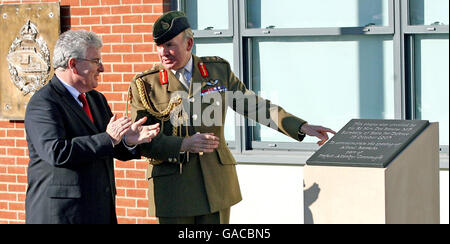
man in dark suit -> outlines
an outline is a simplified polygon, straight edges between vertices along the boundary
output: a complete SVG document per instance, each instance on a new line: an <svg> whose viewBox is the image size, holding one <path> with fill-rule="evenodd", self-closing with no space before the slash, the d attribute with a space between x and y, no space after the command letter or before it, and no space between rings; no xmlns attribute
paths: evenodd
<svg viewBox="0 0 450 244"><path fill-rule="evenodd" d="M126 160L140 158L140 153L135 145L150 141L159 131L159 124L143 126L147 118L132 123L130 118L124 117L118 119L116 115L113 115L103 94L94 90L98 85L99 74L104 71L101 61L101 51L102 43L96 34L86 31L68 31L61 35L54 49L53 66L55 70L55 75L48 84L34 94L27 107L25 118L25 125L30 159L28 171L28 186L26 198L26 223L117 223L115 211L115 198L116 192L113 159Z"/></svg>

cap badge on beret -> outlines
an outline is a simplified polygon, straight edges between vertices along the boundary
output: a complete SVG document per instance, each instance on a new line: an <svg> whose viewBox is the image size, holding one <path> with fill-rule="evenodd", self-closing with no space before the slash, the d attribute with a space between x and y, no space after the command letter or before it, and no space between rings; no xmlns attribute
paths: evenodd
<svg viewBox="0 0 450 244"><path fill-rule="evenodd" d="M161 25L164 30L166 30L170 28L170 24L166 22L162 21L161 20Z"/></svg>
<svg viewBox="0 0 450 244"><path fill-rule="evenodd" d="M190 27L189 22L188 24L188 19L184 13L180 11L172 11L166 13L159 18L155 23L153 27L153 34L154 40L157 45L160 45L172 39L185 30Z"/></svg>

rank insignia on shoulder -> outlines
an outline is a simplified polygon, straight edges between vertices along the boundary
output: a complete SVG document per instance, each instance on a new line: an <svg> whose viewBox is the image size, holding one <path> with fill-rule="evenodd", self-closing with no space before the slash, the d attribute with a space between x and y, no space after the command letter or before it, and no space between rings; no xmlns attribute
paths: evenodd
<svg viewBox="0 0 450 244"><path fill-rule="evenodd" d="M206 67L203 62L201 62L198 64L202 77L204 77L204 78L209 76L208 72L206 68Z"/></svg>
<svg viewBox="0 0 450 244"><path fill-rule="evenodd" d="M160 73L160 84L163 85L168 84L168 77L167 70L161 70Z"/></svg>

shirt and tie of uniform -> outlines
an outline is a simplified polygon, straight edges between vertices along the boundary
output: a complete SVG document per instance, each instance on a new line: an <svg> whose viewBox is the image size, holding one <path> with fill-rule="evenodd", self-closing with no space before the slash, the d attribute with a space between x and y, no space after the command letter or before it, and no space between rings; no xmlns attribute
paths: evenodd
<svg viewBox="0 0 450 244"><path fill-rule="evenodd" d="M185 87L188 91L190 88L190 83L192 76L193 63L193 59L191 55L189 62L182 68L177 70L171 70L177 78Z"/></svg>

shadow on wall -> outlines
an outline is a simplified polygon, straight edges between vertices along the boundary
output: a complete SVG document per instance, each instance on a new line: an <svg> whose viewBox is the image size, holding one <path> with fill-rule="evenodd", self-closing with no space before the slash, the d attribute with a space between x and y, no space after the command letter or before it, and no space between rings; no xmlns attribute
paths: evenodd
<svg viewBox="0 0 450 244"><path fill-rule="evenodd" d="M304 188L304 192L303 190L304 195L303 200L304 198L304 224L314 224L314 220L313 217L311 209L310 211L310 206L317 200L321 189L317 183L314 183L310 188L306 189ZM305 183L303 183L304 187L305 187Z"/></svg>

